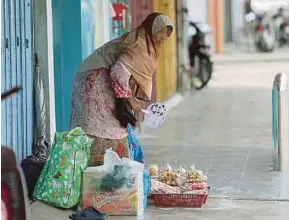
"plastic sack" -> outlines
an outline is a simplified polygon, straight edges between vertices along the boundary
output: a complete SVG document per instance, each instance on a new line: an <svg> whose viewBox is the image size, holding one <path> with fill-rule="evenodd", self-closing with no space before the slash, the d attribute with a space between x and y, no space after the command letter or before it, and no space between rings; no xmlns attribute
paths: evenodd
<svg viewBox="0 0 289 220"><path fill-rule="evenodd" d="M119 189L124 188L122 187L126 184L129 184L129 181L131 181L133 177L131 173L131 167L124 165L115 165L112 173L109 173L104 176L100 184L99 189L100 191L107 192L113 192Z"/></svg>
<svg viewBox="0 0 289 220"><path fill-rule="evenodd" d="M134 161L127 158L122 158L121 160L116 152L114 152L111 148L107 150L104 156L104 164L101 168L100 166L98 170L105 174L102 179L98 186L96 185L94 186L99 188L97 189L104 192L113 192L124 187L124 185L129 185L133 180L133 173L134 173L138 172L143 173L144 169L144 165Z"/></svg>
<svg viewBox="0 0 289 220"><path fill-rule="evenodd" d="M104 157L104 164L102 169L106 172L111 172L116 164L118 166L123 165L131 167L131 172L143 172L144 170L144 164L138 162L130 159L128 158L123 158L121 159L116 152L115 152L110 148L111 149L107 149L105 154Z"/></svg>
<svg viewBox="0 0 289 220"><path fill-rule="evenodd" d="M56 132L54 142L49 157L39 178L35 187L33 195L37 199L57 207L64 208L70 208L74 206L79 202L82 179L82 175L88 164L90 157L90 149L93 139L88 138L84 131L80 128L76 128L68 132Z"/></svg>
<svg viewBox="0 0 289 220"><path fill-rule="evenodd" d="M127 129L126 129L128 134L127 138L130 151L130 156L131 154L132 159L140 163L145 163L144 156L144 152L142 147L139 141L138 140L135 132L130 124L128 124Z"/></svg>
<svg viewBox="0 0 289 220"><path fill-rule="evenodd" d="M93 207L99 211L111 215L140 215L143 213L145 206L145 200L144 195L150 190L146 188L150 186L147 180L147 173L144 172L144 164L125 158L120 159L116 153L109 148L104 155L104 165L97 167L90 167L85 170L83 180L83 188L82 207L85 208L90 206Z"/></svg>

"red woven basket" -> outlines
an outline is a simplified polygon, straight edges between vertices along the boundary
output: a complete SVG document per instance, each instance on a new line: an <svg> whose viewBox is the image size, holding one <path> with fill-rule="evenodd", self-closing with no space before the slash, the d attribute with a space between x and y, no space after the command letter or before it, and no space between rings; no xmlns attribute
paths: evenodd
<svg viewBox="0 0 289 220"><path fill-rule="evenodd" d="M201 208L206 202L208 197L209 189L208 190L205 194L154 194L154 198L155 204L157 208L170 208L174 207L183 208Z"/></svg>

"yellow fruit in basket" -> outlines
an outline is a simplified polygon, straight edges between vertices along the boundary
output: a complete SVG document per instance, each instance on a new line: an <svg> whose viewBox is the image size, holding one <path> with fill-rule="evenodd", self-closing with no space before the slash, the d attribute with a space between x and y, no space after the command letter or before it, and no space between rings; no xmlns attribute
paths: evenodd
<svg viewBox="0 0 289 220"><path fill-rule="evenodd" d="M205 178L203 174L202 176L202 173L197 170L191 170L193 171L188 171L186 175L186 180L187 178L186 182L189 183L200 183L205 181Z"/></svg>
<svg viewBox="0 0 289 220"><path fill-rule="evenodd" d="M149 173L151 177L157 177L159 174L159 170L158 165L154 164L152 165L150 165L149 168Z"/></svg>
<svg viewBox="0 0 289 220"><path fill-rule="evenodd" d="M165 172L161 173L159 177L159 181L171 186L178 186L179 184L179 175L177 173L173 172Z"/></svg>

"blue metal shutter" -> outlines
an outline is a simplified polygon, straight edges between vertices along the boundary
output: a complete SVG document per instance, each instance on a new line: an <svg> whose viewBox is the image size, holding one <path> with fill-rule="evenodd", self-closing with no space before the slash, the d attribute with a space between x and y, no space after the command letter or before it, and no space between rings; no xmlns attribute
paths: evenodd
<svg viewBox="0 0 289 220"><path fill-rule="evenodd" d="M2 63L2 71L1 75L2 79L1 92L6 91L20 85L24 88L19 94L14 97L1 102L1 124L2 144L13 148L19 161L32 153L33 135L33 61L32 57L33 49L33 39L32 4L32 0L2 0L2 37Z"/></svg>

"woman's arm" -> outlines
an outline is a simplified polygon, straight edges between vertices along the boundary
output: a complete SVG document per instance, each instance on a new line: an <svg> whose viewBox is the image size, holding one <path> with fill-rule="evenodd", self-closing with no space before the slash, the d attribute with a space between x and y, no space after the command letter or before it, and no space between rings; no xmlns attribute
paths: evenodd
<svg viewBox="0 0 289 220"><path fill-rule="evenodd" d="M132 91L130 87L129 80L130 82L131 75L130 73L122 63L123 62L117 61L111 68L110 72L110 76L112 81L112 88L115 94L116 98L128 98L132 97Z"/></svg>
<svg viewBox="0 0 289 220"><path fill-rule="evenodd" d="M115 94L116 98L127 99L127 100L132 108L135 112L140 112L141 108L140 104L137 99L135 99L133 95L134 91L135 85L134 79L132 78L130 73L122 63L121 61L117 61L112 67L110 71L110 74L112 82L112 87Z"/></svg>

